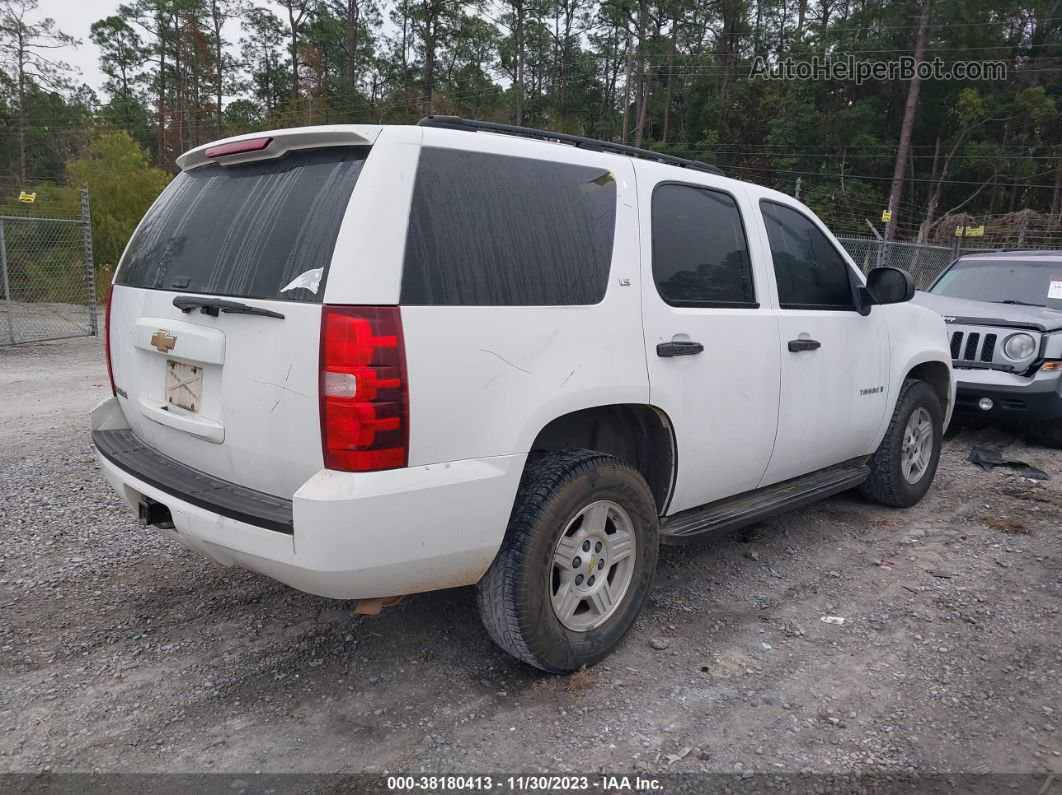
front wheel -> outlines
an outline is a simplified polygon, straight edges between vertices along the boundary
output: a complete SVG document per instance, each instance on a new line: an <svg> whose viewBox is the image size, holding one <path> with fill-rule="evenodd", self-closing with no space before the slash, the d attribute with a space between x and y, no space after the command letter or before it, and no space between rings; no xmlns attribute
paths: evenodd
<svg viewBox="0 0 1062 795"><path fill-rule="evenodd" d="M658 520L654 498L641 475L619 459L599 453L577 450L534 455L528 461L500 553L477 587L477 602L483 623L492 639L505 651L529 664L552 673L566 673L597 662L614 649L632 626L650 588L658 553Z"/></svg>
<svg viewBox="0 0 1062 795"><path fill-rule="evenodd" d="M893 507L908 507L920 501L931 485L937 468L943 435L943 410L939 396L930 384L920 380L908 379L902 385L891 421L880 446L871 459L869 477L860 488L862 494L873 501Z"/></svg>

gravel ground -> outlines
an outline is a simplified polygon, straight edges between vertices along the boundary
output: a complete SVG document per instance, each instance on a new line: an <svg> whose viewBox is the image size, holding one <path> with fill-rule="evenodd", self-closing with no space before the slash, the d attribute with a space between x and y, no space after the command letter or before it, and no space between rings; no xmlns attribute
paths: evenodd
<svg viewBox="0 0 1062 795"><path fill-rule="evenodd" d="M98 341L80 340L0 350L0 771L453 772L721 771L726 772L1062 773L1062 534L1062 455L991 429L963 432L947 443L934 487L922 505L903 511L883 509L846 494L701 546L664 549L653 592L633 632L613 656L589 672L554 678L521 666L491 645L479 623L469 588L416 596L374 618L354 617L349 604L305 595L249 572L219 567L136 525L134 514L106 487L92 456L85 414L108 390ZM1032 482L1002 471L984 472L964 461L972 444L990 444L1049 472L1050 482ZM821 621L826 615L845 617L841 626Z"/></svg>

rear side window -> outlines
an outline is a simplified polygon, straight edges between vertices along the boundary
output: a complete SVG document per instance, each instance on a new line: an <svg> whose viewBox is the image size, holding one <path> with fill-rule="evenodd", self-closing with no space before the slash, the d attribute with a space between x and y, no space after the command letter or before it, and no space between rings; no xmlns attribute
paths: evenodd
<svg viewBox="0 0 1062 795"><path fill-rule="evenodd" d="M720 191L678 184L663 184L655 189L652 200L653 274L658 291L667 303L674 305L756 306L748 249L740 212L732 196Z"/></svg>
<svg viewBox="0 0 1062 795"><path fill-rule="evenodd" d="M418 166L406 244L400 303L407 305L584 305L601 302L606 291L612 253L616 208L616 181L608 169L507 156L427 147L422 150Z"/></svg>
<svg viewBox="0 0 1062 795"><path fill-rule="evenodd" d="M339 227L369 149L351 147L295 151L279 159L224 167L213 163L179 174L160 196L131 240L118 273L117 283L134 287L252 298L320 302Z"/></svg>
<svg viewBox="0 0 1062 795"><path fill-rule="evenodd" d="M854 309L852 290L848 265L835 248L814 223L801 213L787 206L773 202L761 201L761 208L768 236L779 294L779 302L782 308Z"/></svg>

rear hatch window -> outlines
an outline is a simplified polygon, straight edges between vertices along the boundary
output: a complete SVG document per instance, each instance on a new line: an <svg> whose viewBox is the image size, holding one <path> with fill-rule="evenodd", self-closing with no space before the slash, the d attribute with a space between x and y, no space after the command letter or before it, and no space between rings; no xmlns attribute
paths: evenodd
<svg viewBox="0 0 1062 795"><path fill-rule="evenodd" d="M249 298L320 302L340 224L369 149L345 147L292 152L279 159L229 166L211 164L178 174L150 209L127 248L115 283L141 288Z"/></svg>

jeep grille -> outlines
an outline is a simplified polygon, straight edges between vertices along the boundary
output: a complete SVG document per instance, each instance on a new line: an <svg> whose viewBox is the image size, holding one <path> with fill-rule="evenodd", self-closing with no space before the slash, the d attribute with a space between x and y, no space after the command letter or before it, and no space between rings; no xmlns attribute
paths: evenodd
<svg viewBox="0 0 1062 795"><path fill-rule="evenodd" d="M949 332L949 345L954 367L970 369L992 369L1010 372L1023 372L1033 363L1035 356L1030 358L1027 362L1015 362L1004 356L1001 343L1011 332L988 331L985 327L972 326L960 327L952 326ZM1035 339L1039 336L1037 332L1021 328L1014 328L1013 334L1021 331L1031 334Z"/></svg>
<svg viewBox="0 0 1062 795"><path fill-rule="evenodd" d="M983 362L992 363L997 339L997 334L984 334L982 340L982 334L977 332L956 331L952 333L950 347L953 360L971 362Z"/></svg>

